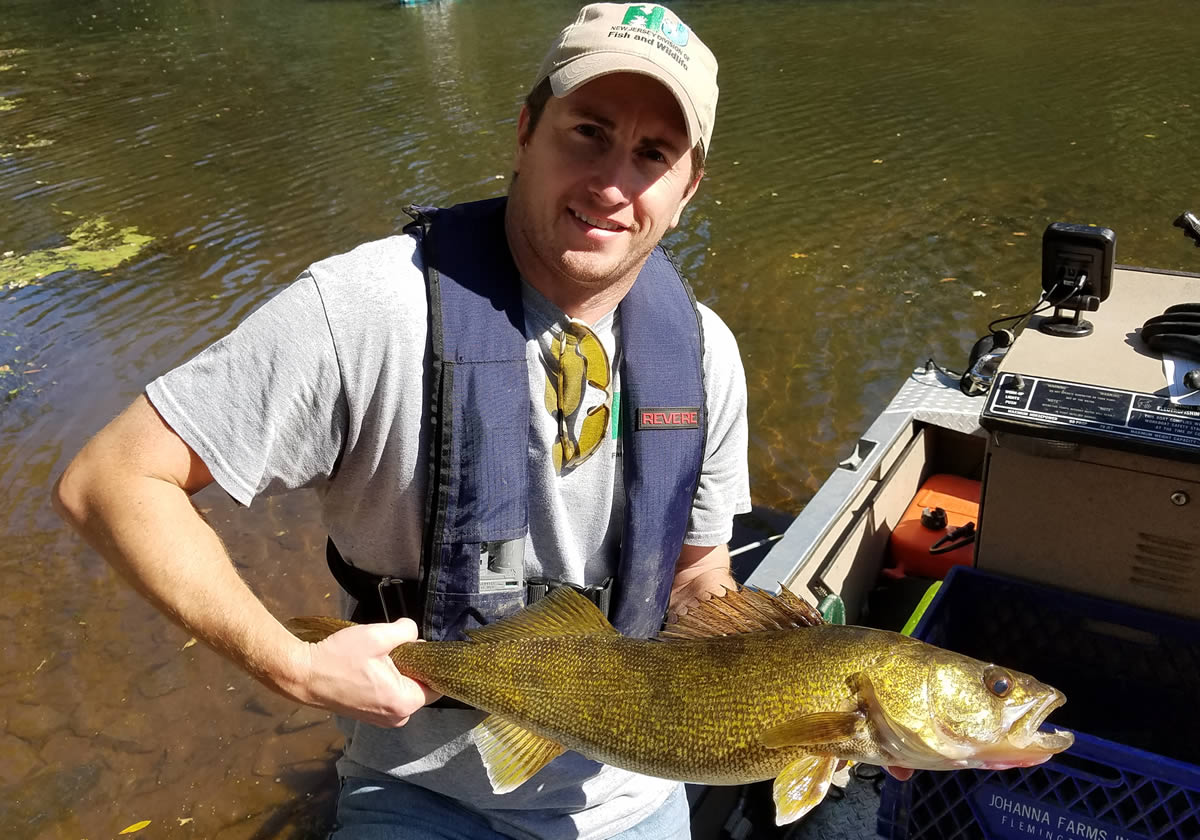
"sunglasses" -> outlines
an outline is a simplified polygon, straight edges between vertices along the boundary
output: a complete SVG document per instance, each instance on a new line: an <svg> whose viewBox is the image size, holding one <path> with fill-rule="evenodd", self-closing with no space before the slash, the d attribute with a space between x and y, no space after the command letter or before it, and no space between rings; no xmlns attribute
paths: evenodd
<svg viewBox="0 0 1200 840"><path fill-rule="evenodd" d="M612 377L608 354L598 337L585 325L569 321L560 336L555 338L552 347L558 363L552 378L557 405L551 408L558 415L559 433L553 455L556 469L560 471L577 466L587 460L598 448L607 433L611 416L612 394ZM585 383L605 391L606 397L604 402L589 409L583 420L577 440L573 437L568 421L580 408L585 390Z"/></svg>

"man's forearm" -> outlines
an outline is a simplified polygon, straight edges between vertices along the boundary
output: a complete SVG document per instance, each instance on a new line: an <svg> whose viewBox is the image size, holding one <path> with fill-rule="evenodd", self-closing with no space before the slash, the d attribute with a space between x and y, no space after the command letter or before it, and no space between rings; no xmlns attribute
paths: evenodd
<svg viewBox="0 0 1200 840"><path fill-rule="evenodd" d="M270 687L295 699L306 647L283 628L240 578L217 534L196 511L183 489L159 478L145 476L114 478L77 475L70 468L55 491L56 507L66 520L141 594L192 635L211 646Z"/></svg>

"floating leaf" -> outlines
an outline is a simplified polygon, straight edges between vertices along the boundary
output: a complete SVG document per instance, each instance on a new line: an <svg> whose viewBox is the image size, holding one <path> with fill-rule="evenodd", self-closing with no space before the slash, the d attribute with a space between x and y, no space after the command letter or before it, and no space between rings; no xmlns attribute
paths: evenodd
<svg viewBox="0 0 1200 840"><path fill-rule="evenodd" d="M149 820L144 820L133 824L120 831L119 834L132 834L145 828L152 822Z"/></svg>
<svg viewBox="0 0 1200 840"><path fill-rule="evenodd" d="M980 290L974 290L971 294L975 297L985 297L986 293Z"/></svg>
<svg viewBox="0 0 1200 840"><path fill-rule="evenodd" d="M881 164L885 162L881 159L875 159L871 162L874 164Z"/></svg>
<svg viewBox="0 0 1200 840"><path fill-rule="evenodd" d="M945 277L941 278L940 282L944 283L956 281L957 277Z"/></svg>
<svg viewBox="0 0 1200 840"><path fill-rule="evenodd" d="M186 818L177 818L179 825L182 826L193 822L193 818L188 817Z"/></svg>
<svg viewBox="0 0 1200 840"><path fill-rule="evenodd" d="M1027 233L1023 232L1013 232L1012 235L1015 236L1020 237L1024 237L1028 235Z"/></svg>
<svg viewBox="0 0 1200 840"><path fill-rule="evenodd" d="M195 637L191 637L182 647L181 650L186 650L193 646L197 643L197 639Z"/></svg>

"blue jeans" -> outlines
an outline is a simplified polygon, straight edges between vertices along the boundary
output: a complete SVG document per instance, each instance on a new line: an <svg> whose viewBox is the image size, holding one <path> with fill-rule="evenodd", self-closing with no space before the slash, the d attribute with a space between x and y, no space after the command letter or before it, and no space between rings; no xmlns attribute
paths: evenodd
<svg viewBox="0 0 1200 840"><path fill-rule="evenodd" d="M496 831L478 814L445 797L415 785L397 781L379 781L348 777L343 779L338 802L336 824L329 840L488 840L509 840L508 836ZM679 785L662 806L640 823L610 838L610 840L690 840L689 808L683 785Z"/></svg>

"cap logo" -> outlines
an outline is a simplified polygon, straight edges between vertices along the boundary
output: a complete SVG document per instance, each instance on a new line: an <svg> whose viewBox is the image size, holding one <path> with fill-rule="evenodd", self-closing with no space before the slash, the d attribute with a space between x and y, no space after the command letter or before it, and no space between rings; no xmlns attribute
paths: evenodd
<svg viewBox="0 0 1200 840"><path fill-rule="evenodd" d="M659 34L677 47L687 47L690 33L688 25L661 6L630 6L625 12L625 17L619 25L613 27L608 37L630 38L630 29L645 29ZM683 65L689 64L681 53L673 57ZM635 36L641 41L649 41L649 38Z"/></svg>
<svg viewBox="0 0 1200 840"><path fill-rule="evenodd" d="M680 19L663 7L654 5L649 6L633 5L628 8L622 21L622 25L640 27L660 33L679 47L685 47L689 40L689 29Z"/></svg>

